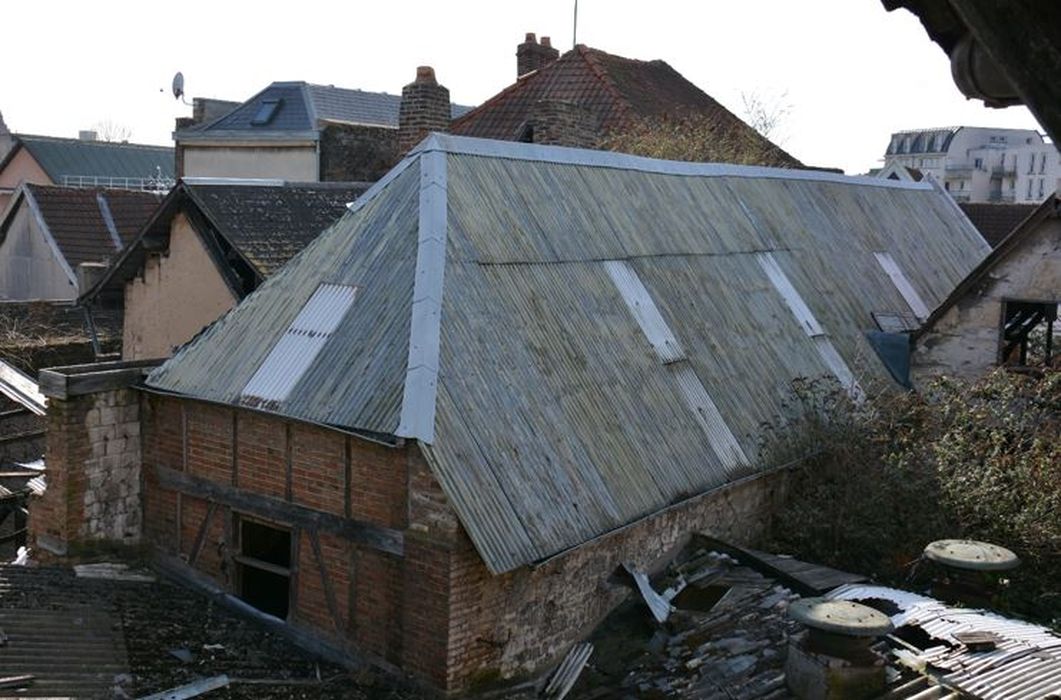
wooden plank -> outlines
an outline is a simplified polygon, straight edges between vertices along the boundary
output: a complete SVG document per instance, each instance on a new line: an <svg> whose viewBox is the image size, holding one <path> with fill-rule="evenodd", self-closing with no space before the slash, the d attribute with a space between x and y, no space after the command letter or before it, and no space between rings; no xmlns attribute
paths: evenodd
<svg viewBox="0 0 1061 700"><path fill-rule="evenodd" d="M292 539L291 546L291 560L289 580L289 599L288 603L289 617L297 611L298 601L298 594L300 571L300 558L302 530L297 527L292 529L291 534Z"/></svg>
<svg viewBox="0 0 1061 700"><path fill-rule="evenodd" d="M322 585L324 590L327 603L337 633L340 637L343 636L343 625L338 613L338 609L330 579L327 572L320 546L318 534L314 531L309 531L309 537L310 541L316 561Z"/></svg>
<svg viewBox="0 0 1061 700"><path fill-rule="evenodd" d="M246 555L240 554L235 554L232 558L238 563L275 574L284 577L290 577L290 569Z"/></svg>
<svg viewBox="0 0 1061 700"><path fill-rule="evenodd" d="M226 674L203 679L181 686L147 696L143 696L140 700L186 700L200 696L210 691L227 687L231 682Z"/></svg>
<svg viewBox="0 0 1061 700"><path fill-rule="evenodd" d="M202 523L201 523L191 550L189 554L189 565L194 566L201 551L212 519L217 506L217 502L209 501L207 512Z"/></svg>
<svg viewBox="0 0 1061 700"><path fill-rule="evenodd" d="M290 423L285 423L285 499L290 502L293 498L293 461L292 438L292 427Z"/></svg>
<svg viewBox="0 0 1061 700"><path fill-rule="evenodd" d="M404 552L403 535L400 531L311 509L300 505L245 491L161 466L154 466L159 486L202 499L216 501L222 505L262 517L298 526L309 531L323 530L342 536L364 546L401 557Z"/></svg>
<svg viewBox="0 0 1061 700"><path fill-rule="evenodd" d="M231 467L231 482L234 487L238 486L239 467L238 462L238 421L239 411L232 410Z"/></svg>

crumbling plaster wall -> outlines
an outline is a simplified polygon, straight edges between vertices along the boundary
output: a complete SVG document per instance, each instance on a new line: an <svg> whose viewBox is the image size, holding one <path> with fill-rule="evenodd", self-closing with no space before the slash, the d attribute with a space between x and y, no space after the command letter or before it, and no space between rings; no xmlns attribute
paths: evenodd
<svg viewBox="0 0 1061 700"><path fill-rule="evenodd" d="M912 374L916 384L923 384L935 376L944 375L969 379L985 374L998 364L1003 304L1004 300L1061 301L1061 220L1055 216L1047 219L1015 249L1007 255L937 321L928 332L917 340L912 355Z"/></svg>

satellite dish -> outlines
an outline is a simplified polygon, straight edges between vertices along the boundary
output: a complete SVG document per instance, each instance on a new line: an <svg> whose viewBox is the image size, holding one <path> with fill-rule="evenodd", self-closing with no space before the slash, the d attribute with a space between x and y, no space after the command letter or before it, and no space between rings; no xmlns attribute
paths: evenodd
<svg viewBox="0 0 1061 700"><path fill-rule="evenodd" d="M183 75L179 70L174 76L172 82L172 91L175 99L181 99L184 93L184 80Z"/></svg>

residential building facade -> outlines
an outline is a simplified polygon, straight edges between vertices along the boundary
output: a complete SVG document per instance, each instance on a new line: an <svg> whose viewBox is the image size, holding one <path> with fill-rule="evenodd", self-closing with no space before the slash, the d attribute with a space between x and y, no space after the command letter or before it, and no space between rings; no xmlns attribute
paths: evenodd
<svg viewBox="0 0 1061 700"><path fill-rule="evenodd" d="M884 157L884 170L891 173L892 166L901 165L932 176L959 202L1039 203L1057 190L1061 171L1061 155L1054 144L1043 140L1042 135L1033 130L974 127L964 126L899 132L893 134Z"/></svg>
<svg viewBox="0 0 1061 700"><path fill-rule="evenodd" d="M165 358L244 298L346 212L347 206L369 187L363 183L287 183L280 181L197 180L193 178L181 180L101 279L82 293L81 301L92 305L121 306L124 315L122 357L126 360Z"/></svg>

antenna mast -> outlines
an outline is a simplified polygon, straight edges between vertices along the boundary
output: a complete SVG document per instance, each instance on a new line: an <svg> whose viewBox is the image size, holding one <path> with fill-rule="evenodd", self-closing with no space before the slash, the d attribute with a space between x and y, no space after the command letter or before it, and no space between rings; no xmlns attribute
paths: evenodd
<svg viewBox="0 0 1061 700"><path fill-rule="evenodd" d="M578 0L574 0L574 6L573 29L573 49L577 44L577 33L578 11Z"/></svg>

